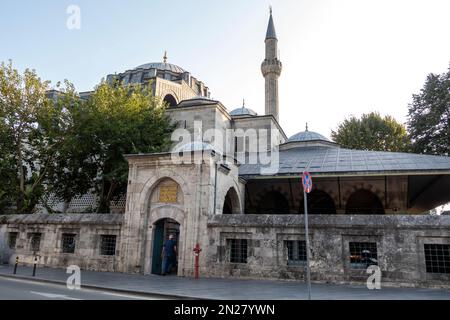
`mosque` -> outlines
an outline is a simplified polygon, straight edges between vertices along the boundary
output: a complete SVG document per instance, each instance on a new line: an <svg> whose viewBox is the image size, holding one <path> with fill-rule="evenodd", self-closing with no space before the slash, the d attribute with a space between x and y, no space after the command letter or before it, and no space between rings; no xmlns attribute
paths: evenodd
<svg viewBox="0 0 450 320"><path fill-rule="evenodd" d="M129 165L127 196L122 205L112 214L67 214L0 215L0 246L4 263L17 257L25 263L32 263L36 256L40 265L58 267L78 265L81 269L130 273L161 274L161 244L171 234L175 234L179 250L174 275L192 277L195 272L195 248L199 247L199 276L304 280L306 259L303 194L300 178L305 170L312 174L314 185L308 199L311 276L313 281L337 283L365 282L368 276L366 268L374 264L380 267L383 284L432 287L450 287L450 216L430 216L427 211L450 201L450 157L346 149L307 128L288 138L279 123L278 80L282 72L282 64L278 55L278 41L271 11L265 38L265 56L261 68L265 81L265 115L259 115L245 105L230 111L219 101L211 99L209 88L204 83L182 68L168 62L165 54L162 62L145 64L119 74L107 75L107 81L120 81L126 84L152 85L153 93L168 103L167 113L177 126L173 136L178 143L170 153L125 155Z"/></svg>

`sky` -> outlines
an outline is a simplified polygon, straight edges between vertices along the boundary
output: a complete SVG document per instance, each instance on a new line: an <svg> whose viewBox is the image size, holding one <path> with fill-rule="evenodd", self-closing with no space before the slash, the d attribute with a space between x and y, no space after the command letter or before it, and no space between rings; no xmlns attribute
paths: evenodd
<svg viewBox="0 0 450 320"><path fill-rule="evenodd" d="M108 74L125 71L149 62L161 62L165 50L168 54L168 62L178 65L206 84L210 89L213 98L221 101L229 111L241 106L244 98L246 106L264 115L264 81L260 68L264 55L264 41L269 15L269 5L273 6L273 15L283 69L279 82L280 98L280 123L288 137L304 129L307 121L310 129L329 137L332 131L344 119L373 111L391 115L404 124L407 118L408 106L414 93L419 93L428 73L444 73L450 65L450 0L444 0L226 0L157 1L153 0L58 0L0 0L0 61L12 60L15 67L22 71L26 68L35 69L42 79L55 83L68 78L80 92L91 90ZM67 29L67 20L72 16L66 12L70 5L79 6L81 15L80 29Z"/></svg>

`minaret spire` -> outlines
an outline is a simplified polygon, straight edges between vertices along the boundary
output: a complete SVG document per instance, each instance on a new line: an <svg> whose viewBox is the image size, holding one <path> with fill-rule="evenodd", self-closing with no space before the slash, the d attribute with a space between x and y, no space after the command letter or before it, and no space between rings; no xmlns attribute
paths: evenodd
<svg viewBox="0 0 450 320"><path fill-rule="evenodd" d="M266 51L264 60L261 67L262 73L265 79L265 113L273 115L278 122L279 119L279 110L278 87L278 79L282 70L282 66L281 62L278 58L277 38L272 13L272 7L270 7L270 14L265 41Z"/></svg>

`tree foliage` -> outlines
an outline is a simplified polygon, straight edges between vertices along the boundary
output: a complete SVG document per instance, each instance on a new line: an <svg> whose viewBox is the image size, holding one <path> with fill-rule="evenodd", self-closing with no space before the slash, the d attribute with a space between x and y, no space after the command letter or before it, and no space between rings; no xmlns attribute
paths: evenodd
<svg viewBox="0 0 450 320"><path fill-rule="evenodd" d="M368 114L363 114L361 118L351 117L339 124L337 130L331 133L332 139L337 143L344 147L352 149L380 151L404 152L409 150L410 143L405 126L397 122L393 117L389 116L382 117L379 113L373 112Z"/></svg>
<svg viewBox="0 0 450 320"><path fill-rule="evenodd" d="M408 130L413 143L413 150L418 153L445 155L450 155L450 67L447 72L440 75L433 74L429 74L424 85L419 94L414 94L412 103L409 104L408 121L407 119Z"/></svg>
<svg viewBox="0 0 450 320"><path fill-rule="evenodd" d="M27 69L22 76L10 63L0 65L0 180L0 211L12 203L15 207L17 213L32 213L39 202L43 202L51 194L57 198L67 202L90 191L95 193L100 200L97 212L109 212L110 201L126 193L128 166L123 154L159 152L169 148L170 142L170 133L173 128L165 112L165 104L158 98L153 96L150 87L125 86L119 83L111 85L103 81L88 99L81 99L72 84L66 81L63 86L57 83L56 95L49 95L49 82L41 81L35 72Z"/></svg>

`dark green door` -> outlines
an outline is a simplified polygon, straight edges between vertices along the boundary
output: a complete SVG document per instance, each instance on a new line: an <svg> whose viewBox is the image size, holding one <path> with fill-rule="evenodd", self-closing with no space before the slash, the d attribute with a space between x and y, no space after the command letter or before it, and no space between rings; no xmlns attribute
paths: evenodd
<svg viewBox="0 0 450 320"><path fill-rule="evenodd" d="M156 274L160 275L162 272L162 259L161 255L163 246L164 238L164 228L165 224L163 220L156 222L155 227L153 243L152 269L152 274Z"/></svg>

